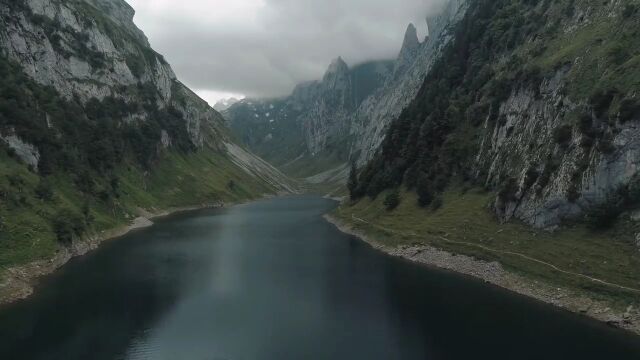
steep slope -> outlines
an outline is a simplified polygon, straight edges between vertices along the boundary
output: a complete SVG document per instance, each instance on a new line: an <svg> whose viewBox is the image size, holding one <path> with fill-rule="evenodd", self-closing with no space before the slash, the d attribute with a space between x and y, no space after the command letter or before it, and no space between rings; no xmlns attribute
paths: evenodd
<svg viewBox="0 0 640 360"><path fill-rule="evenodd" d="M51 256L60 251L72 251L81 239L129 222L138 215L173 207L241 200L292 189L286 177L263 161L233 142L221 116L180 82L162 56L151 49L145 36L133 23L134 10L122 0L0 0L0 171L0 267L4 268Z"/></svg>
<svg viewBox="0 0 640 360"><path fill-rule="evenodd" d="M414 25L410 24L407 29L402 47L397 59L394 64L394 68L384 85L362 103L350 121L353 143L351 147L351 160L357 162L359 166L365 165L373 156L386 136L389 124L398 117L416 96L427 74L440 55L442 50L452 38L455 25L463 16L467 8L467 1L459 0L450 0L442 11L436 16L427 18L429 35L425 41L420 42Z"/></svg>
<svg viewBox="0 0 640 360"><path fill-rule="evenodd" d="M297 177L306 177L344 165L348 161L349 153L351 117L362 102L378 89L391 71L392 62L382 61L366 63L355 66L351 69L340 57L331 63L322 80L299 84L290 96L282 99L272 99L262 100L250 99L244 100L228 109L224 114L235 134L251 149L282 170Z"/></svg>
<svg viewBox="0 0 640 360"><path fill-rule="evenodd" d="M640 244L638 150L640 110L640 42L640 3L636 1L584 1L468 0L467 11L452 31L452 38L433 63L415 99L391 123L379 150L368 164L350 176L351 202L345 203L337 213L341 221L367 234L375 243L393 253L417 260L434 249L473 257L459 270L509 288L640 333ZM497 277L481 270L496 265L502 273ZM523 283L512 279L523 276Z"/></svg>
<svg viewBox="0 0 640 360"><path fill-rule="evenodd" d="M640 30L636 13L637 3L619 2L605 3L590 1L578 3L570 1L545 2L499 1L490 4L475 0L472 4L473 10L457 28L454 42L444 50L429 74L416 99L392 125L380 155L365 170L355 195L375 195L383 189L404 184L418 191L426 204L456 176L497 190L495 210L504 219L517 218L536 226L545 227L556 225L564 219L576 219L586 212L601 211L589 214L598 222L636 202L638 144L636 123L639 113L637 62L639 46L633 40ZM495 11L490 14L482 5Z"/></svg>

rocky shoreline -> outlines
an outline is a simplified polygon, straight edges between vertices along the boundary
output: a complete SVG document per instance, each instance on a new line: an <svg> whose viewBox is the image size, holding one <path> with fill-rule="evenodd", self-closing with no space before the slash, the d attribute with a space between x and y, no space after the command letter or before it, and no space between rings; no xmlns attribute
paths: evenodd
<svg viewBox="0 0 640 360"><path fill-rule="evenodd" d="M553 305L575 313L581 314L606 323L612 326L627 330L640 336L640 310L629 306L624 313L613 310L605 302L596 301L568 289L559 288L517 275L504 269L500 263L481 261L468 256L454 254L426 245L401 246L396 248L386 246L374 240L363 232L344 222L330 215L324 215L325 219L343 232L355 236L379 251L420 264L452 271L481 279L488 283Z"/></svg>
<svg viewBox="0 0 640 360"><path fill-rule="evenodd" d="M138 210L138 217L132 220L130 224L116 228L92 234L80 240L76 241L69 247L62 248L51 258L47 260L39 260L24 265L3 269L3 277L0 286L0 305L8 304L28 297L34 292L34 288L41 277L54 272L75 257L84 255L98 248L103 242L124 236L132 231L149 227L154 224L153 220L183 212L209 208L219 208L224 207L225 203L220 202L194 206L174 208L153 212L142 209Z"/></svg>

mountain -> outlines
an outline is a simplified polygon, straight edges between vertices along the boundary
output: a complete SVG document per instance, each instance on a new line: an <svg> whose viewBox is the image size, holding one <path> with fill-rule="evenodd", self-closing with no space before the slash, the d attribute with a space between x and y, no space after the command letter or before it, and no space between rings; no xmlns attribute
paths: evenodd
<svg viewBox="0 0 640 360"><path fill-rule="evenodd" d="M221 112L226 110L232 106L233 105L241 101L237 99L232 97L233 98L219 100L213 107L216 111Z"/></svg>
<svg viewBox="0 0 640 360"><path fill-rule="evenodd" d="M507 1L469 1L472 11L456 26L455 35L437 58L416 98L392 124L378 154L363 172L361 185L355 192L375 196L383 189L403 184L418 191L426 203L456 177L497 191L493 209L504 220L515 218L538 227L549 227L587 215L594 223L614 220L619 213L636 203L638 144L637 120L640 115L636 63L639 45L631 40L639 32L635 13L637 5L618 3L575 3L571 2L511 4Z"/></svg>
<svg viewBox="0 0 640 360"><path fill-rule="evenodd" d="M467 1L450 0L442 11L436 16L427 18L429 36L422 42L418 39L415 26L411 23L407 29L401 50L394 64L393 71L379 90L364 101L357 110L350 121L353 142L350 149L351 160L356 162L361 166L365 165L374 155L387 133L390 122L398 117L416 96L422 85L427 74L445 46L451 41L455 24L464 16L467 8Z"/></svg>
<svg viewBox="0 0 640 360"><path fill-rule="evenodd" d="M235 135L254 152L287 173L299 177L307 177L342 166L349 160L350 129L350 118L363 101L380 88L392 69L393 61L379 61L363 63L350 68L341 57L337 57L330 65L321 80L298 84L290 96L278 99L246 99L232 106L223 113Z"/></svg>
<svg viewBox="0 0 640 360"><path fill-rule="evenodd" d="M127 223L139 214L177 207L241 200L292 189L287 178L265 162L234 142L221 116L178 80L166 60L151 48L145 36L133 23L134 10L123 0L34 0L26 1L0 0L0 183L0 266L6 267L48 257L61 250L72 252L81 239Z"/></svg>
<svg viewBox="0 0 640 360"><path fill-rule="evenodd" d="M404 47L394 69L400 80L395 87L392 79L362 106L353 134L352 157L358 164L349 177L350 200L344 202L334 216L357 234L365 234L376 248L416 261L469 274L494 284L639 333L640 323L640 151L640 4L636 1L594 1L452 0L438 21L429 23L430 35L426 42L417 42L412 26L408 29Z"/></svg>
<svg viewBox="0 0 640 360"><path fill-rule="evenodd" d="M251 149L290 175L303 178L312 183L325 183L344 184L348 174L348 163L354 162L363 167L374 155L386 135L390 122L399 116L417 94L427 73L445 45L452 39L452 25L461 19L466 9L466 3L458 0L451 0L438 15L427 19L429 37L420 42L414 24L408 26L400 53L395 60L379 62L374 61L355 66L351 71L341 58L334 60L322 80L298 85L291 96L284 99L270 100L248 100L233 107L222 113L230 122L232 130ZM261 119L260 114L270 115Z"/></svg>

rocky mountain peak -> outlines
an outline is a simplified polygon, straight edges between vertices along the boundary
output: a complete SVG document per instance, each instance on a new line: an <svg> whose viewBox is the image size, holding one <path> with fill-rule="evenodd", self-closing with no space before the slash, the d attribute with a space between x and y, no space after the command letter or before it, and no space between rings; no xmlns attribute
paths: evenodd
<svg viewBox="0 0 640 360"><path fill-rule="evenodd" d="M410 51L412 52L420 46L420 42L417 34L417 30L414 24L410 23L406 30L404 39L401 52L405 52Z"/></svg>
<svg viewBox="0 0 640 360"><path fill-rule="evenodd" d="M323 78L322 85L327 89L332 89L336 90L341 89L345 90L347 88L349 81L349 68L345 61L340 57L332 61Z"/></svg>
<svg viewBox="0 0 640 360"><path fill-rule="evenodd" d="M414 24L410 23L405 33L404 41L395 66L394 73L394 78L397 78L403 75L406 70L411 66L418 57L420 52L421 44L418 38L417 30Z"/></svg>
<svg viewBox="0 0 640 360"><path fill-rule="evenodd" d="M349 68L345 61L341 58L343 57L338 57L332 61L330 65L325 73L324 78L331 77L337 75L346 74L349 72Z"/></svg>

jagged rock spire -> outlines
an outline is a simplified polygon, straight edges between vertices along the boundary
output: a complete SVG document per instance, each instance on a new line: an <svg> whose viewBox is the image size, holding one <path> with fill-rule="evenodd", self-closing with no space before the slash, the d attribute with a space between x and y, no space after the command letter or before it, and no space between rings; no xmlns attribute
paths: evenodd
<svg viewBox="0 0 640 360"><path fill-rule="evenodd" d="M417 34L417 30L414 24L410 23L407 28L404 39L401 52L412 51L416 50L420 46L420 42Z"/></svg>
<svg viewBox="0 0 640 360"><path fill-rule="evenodd" d="M419 41L416 28L413 24L409 24L406 31L403 44L396 63L394 71L395 75L393 76L398 76L402 72L403 72L414 62L418 55L421 45L420 41Z"/></svg>
<svg viewBox="0 0 640 360"><path fill-rule="evenodd" d="M325 79L329 76L332 76L346 73L350 70L348 66L340 56L339 57L333 60L330 65L326 72L324 77Z"/></svg>
<svg viewBox="0 0 640 360"><path fill-rule="evenodd" d="M325 88L337 90L346 90L349 85L349 67L340 56L332 61L323 78L322 84Z"/></svg>

